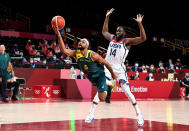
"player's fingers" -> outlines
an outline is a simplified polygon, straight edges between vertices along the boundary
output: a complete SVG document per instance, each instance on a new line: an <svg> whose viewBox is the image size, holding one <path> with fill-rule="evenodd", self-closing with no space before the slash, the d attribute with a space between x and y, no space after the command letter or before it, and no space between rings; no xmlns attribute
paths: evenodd
<svg viewBox="0 0 189 131"><path fill-rule="evenodd" d="M58 29L57 25L56 28L54 25L54 30L56 33Z"/></svg>
<svg viewBox="0 0 189 131"><path fill-rule="evenodd" d="M57 26L53 26L55 25L51 26L54 27L52 28L56 30Z"/></svg>
<svg viewBox="0 0 189 131"><path fill-rule="evenodd" d="M58 30L58 28L54 26L52 26L52 27L56 34L57 34Z"/></svg>
<svg viewBox="0 0 189 131"><path fill-rule="evenodd" d="M58 29L58 24L56 24L56 28Z"/></svg>
<svg viewBox="0 0 189 131"><path fill-rule="evenodd" d="M142 14L140 14L140 16L142 19L144 15Z"/></svg>
<svg viewBox="0 0 189 131"><path fill-rule="evenodd" d="M112 8L111 11L112 12L116 9Z"/></svg>
<svg viewBox="0 0 189 131"><path fill-rule="evenodd" d="M137 14L137 18L141 17L140 16L140 14Z"/></svg>
<svg viewBox="0 0 189 131"><path fill-rule="evenodd" d="M55 28L53 24L52 27L54 31L55 29Z"/></svg>

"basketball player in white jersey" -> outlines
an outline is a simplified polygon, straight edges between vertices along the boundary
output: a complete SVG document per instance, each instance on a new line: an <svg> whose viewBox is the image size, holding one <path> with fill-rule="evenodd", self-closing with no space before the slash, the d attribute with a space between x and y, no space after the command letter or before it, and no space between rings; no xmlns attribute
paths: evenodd
<svg viewBox="0 0 189 131"><path fill-rule="evenodd" d="M143 17L140 13L136 16L138 17L133 19L138 23L138 24L140 31L140 37L132 38L125 38L126 31L125 33L124 27L120 26L117 28L116 35L110 34L108 31L108 26L109 18L110 14L115 10L113 9L111 9L111 10L107 12L106 17L103 28L102 33L105 38L110 41L110 42L107 53L106 58L105 58L109 63L118 77L117 81L118 80L120 84L126 95L132 103L137 115L138 119L138 125L141 126L144 124L144 120L141 112L137 104L134 96L131 92L129 86L129 84L126 72L126 68L124 64L126 57L132 45L136 45L145 41L146 40L146 36L142 23L141 24ZM85 121L85 122L89 123L93 121L94 119L94 112L99 102L98 93L97 93L92 102L96 104L92 104L90 111ZM111 76L110 72L105 68L105 74L107 78L108 92L109 93L111 93L111 89L109 92L110 87L112 86L112 82L110 80L112 79ZM107 95L108 96L110 94L107 94Z"/></svg>
<svg viewBox="0 0 189 131"><path fill-rule="evenodd" d="M139 37L131 38L125 38L126 33L124 27L122 26L118 26L117 28L116 35L110 34L108 31L108 25L110 13L111 15L114 10L113 7L111 10L107 12L104 24L102 31L103 36L108 40L110 41L107 53L105 60L109 62L114 71L118 77L118 79L117 79L119 83L126 95L132 103L137 115L138 121L138 125L141 126L144 124L144 120L141 112L138 106L134 96L131 92L129 86L129 84L126 72L126 68L124 64L126 58L132 45L136 45L141 43L145 41L146 40L146 36L145 31L142 24L143 15L139 14L138 13L137 18L134 18L138 25L140 30L140 35ZM108 80L109 79L110 80L111 79L111 75L107 69L105 67L105 74Z"/></svg>

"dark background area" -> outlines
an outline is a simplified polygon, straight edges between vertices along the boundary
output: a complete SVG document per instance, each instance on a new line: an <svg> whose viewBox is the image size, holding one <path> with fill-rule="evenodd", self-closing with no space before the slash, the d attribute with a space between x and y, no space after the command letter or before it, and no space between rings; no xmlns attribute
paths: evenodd
<svg viewBox="0 0 189 131"><path fill-rule="evenodd" d="M144 14L143 24L146 31L147 36L148 40L143 43L132 48L131 49L127 59L128 59L132 65L135 61L139 61L141 63L150 64L152 63L157 64L159 60L163 60L165 63L170 57L174 61L178 58L180 58L184 64L188 64L188 55L183 56L181 51L172 51L168 48L162 47L162 44L152 42L152 37L156 36L158 37L175 39L176 38L186 40L189 38L189 28L188 24L189 22L187 9L188 9L187 3L180 1L144 1L124 1L111 1L87 0L64 0L60 1L7 1L1 1L0 3L6 6L11 8L15 13L19 12L31 18L31 32L45 33L46 24L50 24L52 17L56 15L60 15L64 17L66 21L66 27L77 28L91 29L101 31L103 24L106 12L108 9L115 8L115 12L110 16L109 32L114 33L118 25L124 25L138 31L138 27L136 23L133 19L139 13ZM92 45L92 49L95 50L98 45L102 45L103 47L107 48L108 42L103 38L93 38ZM11 15L14 16L14 14Z"/></svg>
<svg viewBox="0 0 189 131"><path fill-rule="evenodd" d="M50 23L53 16L57 15L61 15L65 18L66 22L66 26L71 27L75 27L88 28L92 29L101 30L106 12L108 9L115 8L115 12L111 15L111 20L122 25L128 26L133 28L138 29L135 23L132 18L136 16L137 13L141 13L145 15L143 23L146 29L149 33L166 35L176 37L188 37L189 30L188 26L189 20L188 18L187 3L176 1L165 1L153 1L144 3L143 1L117 1L113 2L107 1L101 1L97 0L93 1L81 0L73 0L51 1L44 1L46 2L38 1L11 1L7 0L0 2L1 3L14 10L14 12L20 12L26 16L31 17L32 25L32 31L37 32L44 32L46 24Z"/></svg>

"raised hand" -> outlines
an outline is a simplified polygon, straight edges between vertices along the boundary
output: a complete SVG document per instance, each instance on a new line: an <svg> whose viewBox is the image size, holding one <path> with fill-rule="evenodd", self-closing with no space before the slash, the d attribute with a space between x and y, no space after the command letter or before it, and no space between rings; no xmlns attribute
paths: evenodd
<svg viewBox="0 0 189 131"><path fill-rule="evenodd" d="M52 25L52 27L56 35L59 35L60 33L57 25L57 27L56 27Z"/></svg>
<svg viewBox="0 0 189 131"><path fill-rule="evenodd" d="M133 18L137 23L141 23L144 16L145 15L139 14L137 14L137 18Z"/></svg>
<svg viewBox="0 0 189 131"><path fill-rule="evenodd" d="M115 9L113 7L112 9L107 11L106 17L111 15L109 14L113 14L112 13Z"/></svg>

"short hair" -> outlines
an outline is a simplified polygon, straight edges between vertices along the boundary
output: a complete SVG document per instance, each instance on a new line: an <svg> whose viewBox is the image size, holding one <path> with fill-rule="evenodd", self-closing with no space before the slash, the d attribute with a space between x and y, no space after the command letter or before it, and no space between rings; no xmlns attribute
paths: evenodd
<svg viewBox="0 0 189 131"><path fill-rule="evenodd" d="M87 39L89 43L88 48L89 49L91 49L91 43L89 39Z"/></svg>
<svg viewBox="0 0 189 131"><path fill-rule="evenodd" d="M91 49L91 44L89 43L91 43L89 39L85 38L81 39L82 40L86 40L88 44L88 49Z"/></svg>
<svg viewBox="0 0 189 131"><path fill-rule="evenodd" d="M127 27L122 25L119 25L121 26L117 26L123 28L123 29L126 34Z"/></svg>
<svg viewBox="0 0 189 131"><path fill-rule="evenodd" d="M2 45L1 43L0 48L5 49L5 45L3 43Z"/></svg>
<svg viewBox="0 0 189 131"><path fill-rule="evenodd" d="M80 40L84 40L88 45L89 47L89 40L85 38L84 38Z"/></svg>

